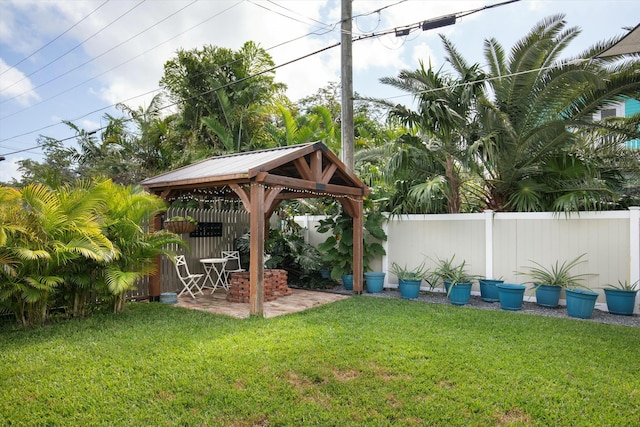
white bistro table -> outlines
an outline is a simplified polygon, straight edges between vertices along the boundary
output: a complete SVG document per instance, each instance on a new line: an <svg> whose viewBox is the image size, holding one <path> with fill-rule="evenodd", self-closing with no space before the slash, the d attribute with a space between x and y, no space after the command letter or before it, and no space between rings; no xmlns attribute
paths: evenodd
<svg viewBox="0 0 640 427"><path fill-rule="evenodd" d="M229 286L226 279L225 271L225 267L227 260L226 258L206 258L198 260L203 266L205 273L205 278L203 282L203 288L209 282L212 288L212 295L220 284L225 290L229 290Z"/></svg>

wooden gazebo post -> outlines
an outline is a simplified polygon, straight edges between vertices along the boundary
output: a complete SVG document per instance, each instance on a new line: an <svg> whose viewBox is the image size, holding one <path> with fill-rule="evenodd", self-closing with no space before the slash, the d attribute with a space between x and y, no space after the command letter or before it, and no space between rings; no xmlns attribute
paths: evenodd
<svg viewBox="0 0 640 427"><path fill-rule="evenodd" d="M353 233L353 258L352 262L353 276L353 292L358 294L363 291L363 228L364 224L363 217L363 201L362 196L339 199L343 207L347 213L352 219Z"/></svg>
<svg viewBox="0 0 640 427"><path fill-rule="evenodd" d="M250 246L251 250L250 265L250 315L255 316L263 316L264 291L264 251L265 229L265 211L264 186L258 183L252 182L250 187Z"/></svg>
<svg viewBox="0 0 640 427"><path fill-rule="evenodd" d="M355 209L354 216L352 217L353 227L353 267L354 283L353 287L354 293L360 294L363 290L363 279L364 275L363 266L363 228L364 224L363 217L363 200L362 199L354 201Z"/></svg>

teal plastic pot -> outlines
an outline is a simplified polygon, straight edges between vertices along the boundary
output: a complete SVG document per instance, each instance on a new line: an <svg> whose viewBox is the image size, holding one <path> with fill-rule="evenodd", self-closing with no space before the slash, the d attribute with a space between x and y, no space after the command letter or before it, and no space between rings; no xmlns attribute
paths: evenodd
<svg viewBox="0 0 640 427"><path fill-rule="evenodd" d="M465 305L469 303L472 283L457 283L450 288L448 295L451 304L456 305Z"/></svg>
<svg viewBox="0 0 640 427"><path fill-rule="evenodd" d="M384 272L367 272L364 274L366 283L367 293L379 293L383 291L385 274Z"/></svg>
<svg viewBox="0 0 640 427"><path fill-rule="evenodd" d="M177 293L171 292L160 293L160 299L158 300L162 303L167 304L176 304L177 302Z"/></svg>
<svg viewBox="0 0 640 427"><path fill-rule="evenodd" d="M553 308L557 308L559 301L561 290L562 288L559 286L545 285L539 285L536 289L535 293L537 305L544 307Z"/></svg>
<svg viewBox="0 0 640 427"><path fill-rule="evenodd" d="M481 299L486 302L498 302L499 300L498 289L496 285L499 283L503 283L503 280L483 279L479 280L481 295Z"/></svg>
<svg viewBox="0 0 640 427"><path fill-rule="evenodd" d="M608 309L610 313L618 315L625 315L630 316L633 314L637 291L633 291L616 289L604 289Z"/></svg>
<svg viewBox="0 0 640 427"><path fill-rule="evenodd" d="M570 317L585 319L589 319L591 316L597 299L599 294L590 290L576 289L566 289L567 312Z"/></svg>
<svg viewBox="0 0 640 427"><path fill-rule="evenodd" d="M351 274L349 275L342 275L342 279L343 285L346 290L353 290L353 275Z"/></svg>
<svg viewBox="0 0 640 427"><path fill-rule="evenodd" d="M498 289L500 305L503 310L517 311L521 309L523 301L524 293L526 289L525 285L502 283L495 285Z"/></svg>
<svg viewBox="0 0 640 427"><path fill-rule="evenodd" d="M401 297L407 299L413 299L418 298L421 282L421 280L407 280L399 279L399 286Z"/></svg>

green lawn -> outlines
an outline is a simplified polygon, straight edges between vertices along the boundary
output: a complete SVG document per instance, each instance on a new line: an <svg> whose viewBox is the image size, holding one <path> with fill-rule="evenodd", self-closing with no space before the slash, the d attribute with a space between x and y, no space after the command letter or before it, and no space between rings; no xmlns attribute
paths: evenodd
<svg viewBox="0 0 640 427"><path fill-rule="evenodd" d="M22 329L5 325L0 328L0 425L159 426L187 425L272 426L443 425L640 426L640 329L573 320L533 316L501 311L489 311L392 299L356 297L304 312L276 318L240 320L159 304L133 303L121 315L99 314L83 321L66 321L37 329Z"/></svg>

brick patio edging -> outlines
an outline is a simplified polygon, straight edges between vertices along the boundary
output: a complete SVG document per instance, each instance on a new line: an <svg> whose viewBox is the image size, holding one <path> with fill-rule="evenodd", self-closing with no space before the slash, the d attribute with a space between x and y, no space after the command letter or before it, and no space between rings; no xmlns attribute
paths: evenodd
<svg viewBox="0 0 640 427"><path fill-rule="evenodd" d="M264 270L264 302L276 300L279 296L291 295L291 290L288 286L287 270L275 269ZM230 302L245 303L249 303L250 293L250 272L238 272L231 274L230 288L226 296L226 300Z"/></svg>

